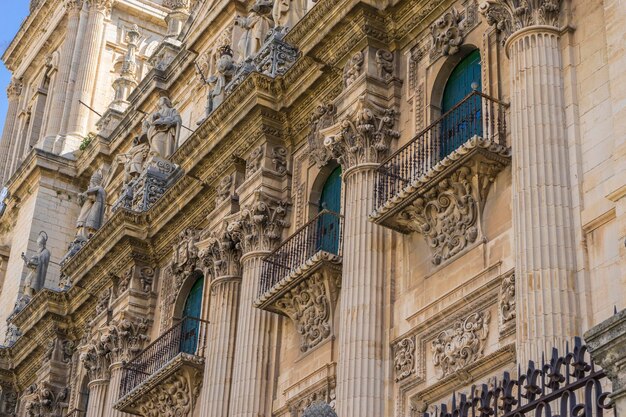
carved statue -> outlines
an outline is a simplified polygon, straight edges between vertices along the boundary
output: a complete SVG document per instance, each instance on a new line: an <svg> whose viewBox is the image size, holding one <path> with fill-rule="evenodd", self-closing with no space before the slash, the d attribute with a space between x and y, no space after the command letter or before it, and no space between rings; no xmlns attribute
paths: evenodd
<svg viewBox="0 0 626 417"><path fill-rule="evenodd" d="M143 170L144 164L149 154L148 133L150 127L149 120L144 120L142 133L133 139L133 145L128 152L117 156L117 163L124 163L124 183L126 184L140 175Z"/></svg>
<svg viewBox="0 0 626 417"><path fill-rule="evenodd" d="M177 141L182 123L181 117L177 110L173 108L171 101L167 97L163 97L159 100L157 111L150 115L148 120L150 124L147 134L147 137L149 142L151 155L157 156L164 159L168 159L173 154L176 149Z"/></svg>
<svg viewBox="0 0 626 417"><path fill-rule="evenodd" d="M37 241L39 252L28 259L23 251L21 256L26 266L31 270L25 281L25 294L32 297L33 295L44 287L45 281L50 260L50 251L45 247L48 239L48 235L42 231L39 235Z"/></svg>
<svg viewBox="0 0 626 417"><path fill-rule="evenodd" d="M275 0L273 5L272 16L276 27L284 28L288 29L292 27L305 15L306 3L301 0Z"/></svg>
<svg viewBox="0 0 626 417"><path fill-rule="evenodd" d="M246 32L242 35L238 45L238 51L241 61L244 61L253 58L260 50L270 30L273 26L273 21L270 13L272 10L272 0L257 0L251 9L247 17L239 16L235 17L235 24L240 26Z"/></svg>
<svg viewBox="0 0 626 417"><path fill-rule="evenodd" d="M77 235L88 239L102 226L104 218L106 193L102 185L103 177L102 172L98 170L91 177L89 188L83 193L79 194L79 203L83 205L76 224L77 230Z"/></svg>
<svg viewBox="0 0 626 417"><path fill-rule="evenodd" d="M217 74L210 77L207 81L211 86L211 88L208 94L206 110L206 116L210 115L215 109L224 100L224 91L225 87L235 74L237 70L237 67L233 59L233 51L227 44L219 49L220 56L217 62Z"/></svg>

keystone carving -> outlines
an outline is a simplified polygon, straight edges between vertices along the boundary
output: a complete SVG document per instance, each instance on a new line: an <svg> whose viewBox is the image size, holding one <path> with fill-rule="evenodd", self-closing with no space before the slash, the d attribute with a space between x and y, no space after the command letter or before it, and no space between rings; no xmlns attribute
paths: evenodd
<svg viewBox="0 0 626 417"><path fill-rule="evenodd" d="M310 160L319 167L325 166L332 157L330 150L324 146L324 137L321 133L321 130L328 128L335 124L336 108L332 103L319 105L316 109L310 119L310 132L308 138L308 143L309 147L308 151Z"/></svg>
<svg viewBox="0 0 626 417"><path fill-rule="evenodd" d="M239 219L233 222L229 225L228 230L242 252L244 254L254 251L271 251L281 240L283 229L289 225L286 219L287 213L287 202L277 200L268 196L261 190L255 191L254 201L241 209Z"/></svg>
<svg viewBox="0 0 626 417"><path fill-rule="evenodd" d="M561 2L561 0L483 0L479 7L479 11L484 17L487 23L491 26L495 27L503 36L502 42L505 43L509 36L515 32L524 28L539 25L546 25L558 28L558 24Z"/></svg>
<svg viewBox="0 0 626 417"><path fill-rule="evenodd" d="M394 347L394 364L396 375L395 380L398 382L412 375L415 371L415 337L409 337L401 340Z"/></svg>
<svg viewBox="0 0 626 417"><path fill-rule="evenodd" d="M433 363L439 372L439 380L462 369L468 365L474 362L482 356L486 339L488 335L490 318L490 312L473 313L463 320L457 321L449 328L441 332L432 342Z"/></svg>
<svg viewBox="0 0 626 417"><path fill-rule="evenodd" d="M324 130L328 134L324 143L331 153L345 169L368 163L380 163L389 152L391 141L400 137L399 132L394 129L396 122L397 112L393 109L382 108L371 102L362 95L358 101L356 108L352 113L344 117L339 124ZM333 134L335 129L338 133Z"/></svg>
<svg viewBox="0 0 626 417"><path fill-rule="evenodd" d="M444 55L444 56L453 55L457 53L464 40L464 28L462 15L454 8L453 8L442 16L431 26L432 44L431 56L435 56Z"/></svg>
<svg viewBox="0 0 626 417"><path fill-rule="evenodd" d="M344 83L344 88L348 88L362 73L364 61L365 57L363 52L359 51L352 56L348 61L344 67L343 79Z"/></svg>

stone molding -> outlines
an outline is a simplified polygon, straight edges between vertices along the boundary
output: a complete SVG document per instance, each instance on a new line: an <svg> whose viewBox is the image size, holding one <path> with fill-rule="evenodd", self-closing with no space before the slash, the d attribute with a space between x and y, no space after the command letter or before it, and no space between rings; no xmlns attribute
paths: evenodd
<svg viewBox="0 0 626 417"><path fill-rule="evenodd" d="M364 164L374 164L382 162L389 152L392 140L400 138L400 133L395 129L397 113L394 109L379 107L364 96L361 96L351 113L345 116L335 125L325 129L321 132L325 137L324 145L330 150L332 156L338 160L345 170Z"/></svg>
<svg viewBox="0 0 626 417"><path fill-rule="evenodd" d="M236 242L243 255L251 252L264 251L271 251L281 240L283 230L290 225L286 219L288 213L287 206L287 202L271 197L266 193L260 189L255 191L253 200L241 209L239 217L228 225L228 230L231 236Z"/></svg>
<svg viewBox="0 0 626 417"><path fill-rule="evenodd" d="M503 35L502 41L503 45L511 35L519 30L533 26L550 26L558 29L560 11L562 0L482 0L479 10L489 25L495 27L497 31Z"/></svg>

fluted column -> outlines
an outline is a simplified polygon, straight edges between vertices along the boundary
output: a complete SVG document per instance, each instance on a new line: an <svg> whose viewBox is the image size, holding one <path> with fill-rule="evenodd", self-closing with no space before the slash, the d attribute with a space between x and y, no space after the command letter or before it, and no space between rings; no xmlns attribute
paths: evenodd
<svg viewBox="0 0 626 417"><path fill-rule="evenodd" d="M214 417L228 417L231 388L233 377L233 364L235 353L235 342L241 282L240 251L226 230L218 237L214 236L210 239L208 248L201 252L200 257L208 261L211 267L213 279L210 285L210 293L211 299L208 318L210 324L207 337L208 347L206 355L202 397L200 407L200 415Z"/></svg>
<svg viewBox="0 0 626 417"><path fill-rule="evenodd" d="M91 105L96 82L105 26L105 18L111 11L113 0L87 0L89 7L88 21L86 27L81 55L81 59L77 75L68 123L68 133L60 153L65 153L77 149L80 142L87 133L90 110L80 102Z"/></svg>
<svg viewBox="0 0 626 417"><path fill-rule="evenodd" d="M100 379L92 381L88 383L89 391L89 402L87 408L86 417L103 417L105 408L107 389L109 383L109 379Z"/></svg>
<svg viewBox="0 0 626 417"><path fill-rule="evenodd" d="M53 150L55 139L60 130L63 113L64 105L68 88L68 82L70 74L72 59L77 37L80 17L80 12L83 4L83 0L66 0L65 5L67 12L67 29L65 39L62 48L60 52L60 56L52 100L48 117L47 125L44 142L44 149L51 151Z"/></svg>
<svg viewBox="0 0 626 417"><path fill-rule="evenodd" d="M578 304L576 298L576 265L570 190L570 179L566 131L564 127L564 98L558 24L560 2L553 0L531 0L524 9L515 8L512 0L490 0L480 8L489 22L504 30L502 35L508 37L505 46L511 62L511 134L513 158L513 181L514 187L513 212L516 242L516 286L518 363L524 364L530 359L539 360L544 351L548 357L552 347L565 348L565 343L578 333Z"/></svg>
<svg viewBox="0 0 626 417"><path fill-rule="evenodd" d="M7 165L10 165L10 161L13 147L16 141L14 137L14 132L17 121L17 116L19 108L19 99L22 89L22 84L20 80L12 79L7 91L8 103L8 109L5 121L5 124L0 145L0 184L4 184L8 178L8 170Z"/></svg>
<svg viewBox="0 0 626 417"><path fill-rule="evenodd" d="M341 133L326 139L325 144L344 167L345 196L343 246L343 268L339 312L340 322L338 344L337 387L337 416L362 416L382 417L384 412L385 394L383 359L384 254L384 228L367 220L375 208L374 191L378 164L388 153L392 139L397 138L399 134L394 130L396 115L394 110L380 108L362 97L345 123L340 123Z"/></svg>
<svg viewBox="0 0 626 417"><path fill-rule="evenodd" d="M255 194L255 201L241 211L241 219L231 225L233 237L238 241L243 253L241 258L242 270L241 294L236 335L232 390L229 408L229 417L269 416L269 407L271 403L271 385L269 380L271 347L271 336L272 324L275 320L271 313L252 307L257 296L262 269L262 260L280 240L286 213L285 204L271 199L258 190Z"/></svg>

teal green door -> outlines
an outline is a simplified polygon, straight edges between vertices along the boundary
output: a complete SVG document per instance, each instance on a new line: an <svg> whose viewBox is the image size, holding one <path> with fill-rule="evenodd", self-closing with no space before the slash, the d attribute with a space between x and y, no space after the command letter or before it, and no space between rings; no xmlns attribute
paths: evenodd
<svg viewBox="0 0 626 417"><path fill-rule="evenodd" d="M341 175L341 167L337 167L330 175L326 181L323 187L319 204L320 211L326 210L336 214L322 214L318 223L316 252L320 250L335 254L338 254L340 235L340 224L338 215L341 211L341 186L342 182Z"/></svg>
<svg viewBox="0 0 626 417"><path fill-rule="evenodd" d="M475 95L467 102L455 110L443 121L441 130L440 149L442 158L454 151L474 135L482 135L481 96ZM481 92L481 62L480 53L477 49L461 61L454 69L448 80L444 90L442 105L442 114L446 113L452 109L473 91L472 84L478 86L477 90Z"/></svg>
<svg viewBox="0 0 626 417"><path fill-rule="evenodd" d="M200 323L198 320L201 314L202 300L203 293L204 277L200 275L194 284L189 293L186 300L183 312L183 316L184 322L182 323L181 334L181 352L192 354L195 354L197 346L199 334Z"/></svg>

